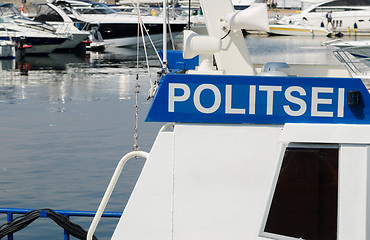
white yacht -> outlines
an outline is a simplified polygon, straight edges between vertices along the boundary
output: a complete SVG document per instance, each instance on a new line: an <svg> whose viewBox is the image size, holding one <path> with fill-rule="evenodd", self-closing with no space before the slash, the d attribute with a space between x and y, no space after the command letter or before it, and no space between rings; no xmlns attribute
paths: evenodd
<svg viewBox="0 0 370 240"><path fill-rule="evenodd" d="M0 40L9 40L13 41L17 43L19 48L23 49L26 54L47 54L53 51L64 42L66 41L67 37L64 35L60 35L56 34L56 29L52 26L48 24L40 22L33 21L19 14L16 8L11 4L0 4Z"/></svg>
<svg viewBox="0 0 370 240"><path fill-rule="evenodd" d="M138 15L124 13L108 7L107 5L91 1L83 0L58 0L53 3L61 8L76 22L85 30L90 30L94 27L97 27L107 45L122 46L126 46L135 45L137 41L137 31ZM162 39L162 29L163 17L160 16L144 15L141 18L153 41L160 40ZM169 21L171 32L174 35L182 31L187 24L187 20L177 20L173 19Z"/></svg>
<svg viewBox="0 0 370 240"><path fill-rule="evenodd" d="M318 36L324 37L329 36L332 32L323 27L314 27L308 24L304 21L296 22L286 22L282 21L274 24L270 24L268 34L273 35L294 36L309 36L313 37Z"/></svg>
<svg viewBox="0 0 370 240"><path fill-rule="evenodd" d="M242 12L235 12L230 0L201 0L209 36L200 36L190 31L184 31L184 51L169 66L174 66L171 72L162 76L159 87L146 120L150 122L168 122L159 132L150 152L134 151L127 154L119 162L88 232L87 239L91 239L124 165L131 158L142 157L147 159L144 167L112 237L113 240L130 239L152 239L171 240L194 239L211 240L232 239L263 240L272 239L281 240L318 239L333 240L364 240L370 237L369 187L370 183L370 95L365 81L352 77L343 65L298 65L275 62L255 66L249 57L248 50L240 29L251 28L267 31L268 25L266 4L253 5ZM196 67L189 69L189 61L196 61ZM164 67L168 60L164 57Z"/></svg>
<svg viewBox="0 0 370 240"><path fill-rule="evenodd" d="M33 20L47 23L51 25L56 29L56 33L60 35L65 35L68 39L59 46L58 46L56 50L62 50L73 49L77 47L84 40L88 39L90 32L81 30L77 28L71 18L63 11L61 9L50 3L45 3L43 4L39 4L35 7L37 8L36 14L33 18Z"/></svg>
<svg viewBox="0 0 370 240"><path fill-rule="evenodd" d="M329 1L325 1L311 6L304 10L299 14L289 16L285 17L294 21L301 21L303 20L308 22L308 24L314 27L325 27L331 30L345 34L370 34L370 1L364 0L331 0ZM333 25L327 23L326 14L332 10L332 21Z"/></svg>

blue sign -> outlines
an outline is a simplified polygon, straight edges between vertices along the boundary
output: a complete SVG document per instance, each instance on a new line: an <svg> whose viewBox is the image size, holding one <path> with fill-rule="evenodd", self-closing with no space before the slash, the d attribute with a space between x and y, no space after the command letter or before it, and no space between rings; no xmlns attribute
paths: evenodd
<svg viewBox="0 0 370 240"><path fill-rule="evenodd" d="M290 77L242 76L210 75L167 74L163 78L151 108L145 121L154 122L214 123L244 123L267 124L302 123L331 123L364 124L370 123L370 95L360 79L348 78L312 78Z"/></svg>

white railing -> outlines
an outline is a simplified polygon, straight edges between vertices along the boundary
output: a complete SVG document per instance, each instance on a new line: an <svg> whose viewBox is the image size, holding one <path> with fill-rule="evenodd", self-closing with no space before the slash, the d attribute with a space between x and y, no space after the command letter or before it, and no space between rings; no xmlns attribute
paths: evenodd
<svg viewBox="0 0 370 240"><path fill-rule="evenodd" d="M114 173L108 186L94 218L92 222L88 231L87 238L85 239L90 240L92 240L94 233L103 213L108 202L117 182L119 177L126 162L132 158L137 157L148 158L149 154L149 153L141 151L133 151L123 156L125 157L122 157L118 164Z"/></svg>
<svg viewBox="0 0 370 240"><path fill-rule="evenodd" d="M359 48L354 47L352 48L338 49L333 52L335 56L339 61L339 62L344 63L347 68L353 77L358 77L364 79L364 78L368 79L370 75L370 58L362 57L356 57L351 54L351 52L355 52L356 54L356 50L362 50Z"/></svg>

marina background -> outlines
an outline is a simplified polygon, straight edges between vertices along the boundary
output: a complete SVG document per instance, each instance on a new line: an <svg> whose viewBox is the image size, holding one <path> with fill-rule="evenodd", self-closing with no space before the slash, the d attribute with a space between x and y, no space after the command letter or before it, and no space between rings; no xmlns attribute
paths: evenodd
<svg viewBox="0 0 370 240"><path fill-rule="evenodd" d="M292 0L275 0L276 3L279 8L299 8L306 7L311 4L309 3L304 3L300 1ZM0 3L12 3L17 7L19 8L21 6L22 2L22 1L26 1L26 4L29 4L37 0L0 0ZM103 0L108 4L115 4L119 2L118 0ZM100 1L96 0L94 1L98 2ZM135 1L132 2L136 2L136 0ZM242 2L244 0L240 1ZM237 1L239 0L234 0Z"/></svg>
<svg viewBox="0 0 370 240"><path fill-rule="evenodd" d="M136 69L136 48L107 48L107 53L89 53L83 57L72 54L51 54L46 57L26 57L24 62L13 60L1 60L0 83L0 206L5 207L41 209L42 208L95 211L98 206L118 161L123 155L132 150L134 130ZM253 36L249 35L246 40L253 62L280 61L289 63L340 64L332 53L333 47L320 45L328 38L284 37ZM139 70L139 143L141 151L149 151L156 135L163 123L145 123L144 120L151 103L147 98L147 92L150 86L144 56L141 54ZM144 163L143 159L131 160L125 168L106 211L122 211L128 199ZM64 232L49 219L39 219L27 228L15 234L16 239L61 239ZM104 220L97 228L98 239L109 239L114 230L117 219ZM150 54L150 76L154 81L160 68L153 49ZM77 219L70 219L87 229L92 219ZM5 216L0 216L0 222L5 223ZM350 40L354 37L345 37L344 40Z"/></svg>

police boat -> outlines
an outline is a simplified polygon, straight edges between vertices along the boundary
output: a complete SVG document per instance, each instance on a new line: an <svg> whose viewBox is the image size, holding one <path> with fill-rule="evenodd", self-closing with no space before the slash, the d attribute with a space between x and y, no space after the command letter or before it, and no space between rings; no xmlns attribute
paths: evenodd
<svg viewBox="0 0 370 240"><path fill-rule="evenodd" d="M87 239L91 239L124 165L131 158L146 157L146 163L112 237L113 240L154 240L213 240L230 239L237 240L290 239L361 240L370 239L370 135L370 97L366 85L361 79L352 78L344 66L323 66L289 65L285 63L268 63L263 66L252 64L240 29L245 27L261 30L268 28L266 4L255 4L240 12L235 12L230 0L200 0L205 15L209 36L199 36L190 31L185 31L183 54L164 52L164 64L175 70L163 75L150 110L146 118L147 122L168 122L159 132L150 152L133 151L123 157L114 173L88 232Z"/></svg>

